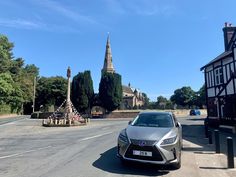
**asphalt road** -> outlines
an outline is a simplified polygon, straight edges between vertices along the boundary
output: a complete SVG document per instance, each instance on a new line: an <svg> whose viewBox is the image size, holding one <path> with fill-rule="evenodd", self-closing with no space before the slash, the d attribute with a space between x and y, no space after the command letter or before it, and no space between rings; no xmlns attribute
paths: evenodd
<svg viewBox="0 0 236 177"><path fill-rule="evenodd" d="M41 120L29 119L27 118L6 123L0 126L0 177L90 177L123 176L169 176L190 177L205 176L209 177L236 176L236 171L226 169L225 155L221 154L217 155L213 153L214 148L207 144L207 140L204 138L203 119L199 117L178 118L183 127L184 147L182 154L182 167L178 170L174 170L161 166L132 163L123 166L116 156L116 142L119 131L127 126L128 120L92 120L89 126L73 127L47 128L41 126Z"/></svg>
<svg viewBox="0 0 236 177"><path fill-rule="evenodd" d="M18 116L14 117L4 118L0 117L0 125L6 124L12 122L18 121L24 119L31 117L29 116Z"/></svg>

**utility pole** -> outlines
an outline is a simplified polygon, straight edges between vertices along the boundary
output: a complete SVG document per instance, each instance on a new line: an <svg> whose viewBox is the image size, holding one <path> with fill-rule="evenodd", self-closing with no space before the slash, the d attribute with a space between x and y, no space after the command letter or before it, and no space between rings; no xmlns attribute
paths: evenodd
<svg viewBox="0 0 236 177"><path fill-rule="evenodd" d="M35 100L36 86L36 77L34 77L33 90L33 106L32 104L33 110L33 114L35 110Z"/></svg>

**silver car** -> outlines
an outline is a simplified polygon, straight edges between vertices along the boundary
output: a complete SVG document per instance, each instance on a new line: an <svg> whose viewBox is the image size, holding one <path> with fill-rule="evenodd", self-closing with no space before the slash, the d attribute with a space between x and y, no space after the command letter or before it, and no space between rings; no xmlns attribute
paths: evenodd
<svg viewBox="0 0 236 177"><path fill-rule="evenodd" d="M180 124L172 113L164 112L141 112L135 119L129 123L128 127L120 132L118 139L118 151L117 156L121 158L122 161L136 161L146 163L160 164L167 165L171 165L177 169L181 167L181 160L182 138L182 129Z"/></svg>

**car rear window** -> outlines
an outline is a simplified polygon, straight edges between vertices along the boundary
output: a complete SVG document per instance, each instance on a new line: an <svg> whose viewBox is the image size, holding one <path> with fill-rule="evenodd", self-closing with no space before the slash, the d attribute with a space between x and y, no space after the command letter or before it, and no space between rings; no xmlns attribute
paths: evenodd
<svg viewBox="0 0 236 177"><path fill-rule="evenodd" d="M135 126L153 127L171 127L175 126L173 124L173 120L171 116L172 115L166 114L140 114L133 123L132 125Z"/></svg>

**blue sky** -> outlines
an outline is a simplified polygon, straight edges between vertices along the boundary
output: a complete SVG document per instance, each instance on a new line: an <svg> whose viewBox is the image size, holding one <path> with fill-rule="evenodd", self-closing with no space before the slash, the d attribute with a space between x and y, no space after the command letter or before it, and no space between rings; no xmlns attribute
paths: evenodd
<svg viewBox="0 0 236 177"><path fill-rule="evenodd" d="M203 73L199 71L201 67L219 54L224 50L222 27L223 28L225 22L236 23L236 15L235 10L236 4L235 0L142 0L45 0L0 0L0 33L5 35L15 44L14 53L15 57L23 57L26 64L34 64L39 67L41 76L66 76L66 70L69 65L71 67L73 76L82 71L87 70L91 70L95 91L97 92L101 75L101 70L103 65L107 32L110 32L111 45L114 65L116 72L122 75L122 82L126 85L130 82L135 87L146 93L151 100L156 100L157 96L162 95L168 97L172 95L175 89L185 86L191 86L196 92L204 83Z"/></svg>

